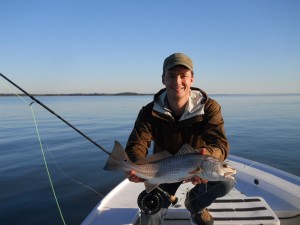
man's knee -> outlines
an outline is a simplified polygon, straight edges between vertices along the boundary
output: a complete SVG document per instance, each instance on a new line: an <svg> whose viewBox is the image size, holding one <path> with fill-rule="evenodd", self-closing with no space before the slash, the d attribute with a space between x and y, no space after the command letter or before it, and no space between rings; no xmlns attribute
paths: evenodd
<svg viewBox="0 0 300 225"><path fill-rule="evenodd" d="M220 182L218 189L219 196L217 197L222 197L229 193L234 186L235 185L235 181L233 180L229 180L231 181L224 181Z"/></svg>

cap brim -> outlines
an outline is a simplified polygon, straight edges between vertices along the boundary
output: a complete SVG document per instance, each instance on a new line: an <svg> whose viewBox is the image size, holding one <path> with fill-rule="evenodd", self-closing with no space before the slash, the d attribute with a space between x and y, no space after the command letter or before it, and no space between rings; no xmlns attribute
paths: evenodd
<svg viewBox="0 0 300 225"><path fill-rule="evenodd" d="M179 62L176 62L172 63L168 65L164 68L165 71L171 69L172 67L180 65L183 66L187 67L189 70L193 71L193 69L190 65L183 63Z"/></svg>

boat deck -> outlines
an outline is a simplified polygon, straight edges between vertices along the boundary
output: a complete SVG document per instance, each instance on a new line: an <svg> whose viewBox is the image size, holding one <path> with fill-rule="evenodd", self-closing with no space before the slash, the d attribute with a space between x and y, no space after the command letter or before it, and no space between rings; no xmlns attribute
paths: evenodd
<svg viewBox="0 0 300 225"><path fill-rule="evenodd" d="M215 224L229 225L248 224L258 224L279 225L280 223L279 219L270 207L263 198L259 197L248 197L243 194L236 189L233 189L230 193L222 198L217 199L208 209L214 218ZM171 224L194 224L190 222L190 217L188 212L184 206L183 199L179 203L168 210L166 217L165 223L166 225ZM185 193L177 193L176 196L184 197ZM191 188L190 184L184 184L183 187L189 189L187 188Z"/></svg>
<svg viewBox="0 0 300 225"><path fill-rule="evenodd" d="M218 199L209 208L210 212L214 217L216 225L230 225L245 224L249 225L253 224L267 224L296 225L300 224L300 178L261 164L254 165L252 161L245 161L235 156L233 160L229 160L229 164L234 167L239 171L236 175L236 184L234 189L230 191L228 195ZM125 224L132 225L139 225L139 209L137 203L137 197L144 189L143 183L137 184L124 180L103 199L83 222L82 225L100 225L104 224L117 225ZM178 203L174 206L170 207L165 218L164 225L191 225L189 213L185 208L184 203L186 192L194 186L190 183L185 183L180 186L176 193L176 197L178 197Z"/></svg>

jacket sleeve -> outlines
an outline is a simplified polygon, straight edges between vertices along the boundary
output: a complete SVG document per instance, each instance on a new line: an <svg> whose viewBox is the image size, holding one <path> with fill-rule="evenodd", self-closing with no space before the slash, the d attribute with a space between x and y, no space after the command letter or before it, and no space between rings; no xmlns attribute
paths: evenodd
<svg viewBox="0 0 300 225"><path fill-rule="evenodd" d="M211 155L221 160L225 160L227 158L229 151L229 144L225 133L224 126L224 121L221 112L221 108L219 104L215 101L211 99L210 99L205 108L205 129L204 133L203 138L205 142L206 146L203 146L208 150L207 154Z"/></svg>
<svg viewBox="0 0 300 225"><path fill-rule="evenodd" d="M136 120L132 131L128 139L128 141L125 150L130 160L134 162L138 159L143 158L148 154L148 150L150 146L153 139L152 131L151 118L151 112L150 107L146 106L145 105L140 111Z"/></svg>

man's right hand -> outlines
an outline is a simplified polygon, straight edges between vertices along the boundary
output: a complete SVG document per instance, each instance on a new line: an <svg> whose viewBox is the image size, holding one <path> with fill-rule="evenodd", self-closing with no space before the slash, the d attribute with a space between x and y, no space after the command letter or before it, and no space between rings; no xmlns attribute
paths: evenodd
<svg viewBox="0 0 300 225"><path fill-rule="evenodd" d="M142 182L146 181L144 180L146 179L143 179L135 175L135 171L133 170L131 171L130 171L126 173L126 177L127 177L129 181L137 183Z"/></svg>

